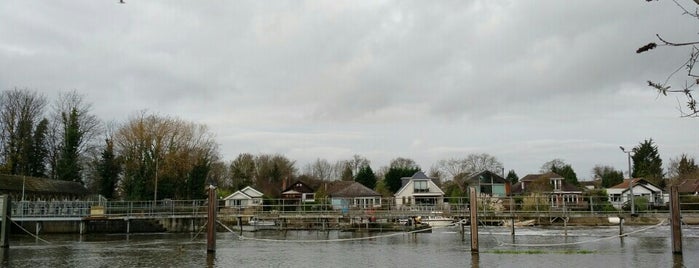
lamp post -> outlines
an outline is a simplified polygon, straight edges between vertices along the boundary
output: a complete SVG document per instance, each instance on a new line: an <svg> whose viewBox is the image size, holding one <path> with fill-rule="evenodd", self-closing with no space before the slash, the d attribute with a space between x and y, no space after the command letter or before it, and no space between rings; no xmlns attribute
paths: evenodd
<svg viewBox="0 0 699 268"><path fill-rule="evenodd" d="M633 188L632 183L633 185L633 180L631 166L631 152L633 152L629 150L629 151L625 150L623 146L619 146L619 147L622 151L623 152L627 154L628 160L628 167L629 183L629 187L628 185L630 195L631 207L631 214L634 215L635 213L635 200L634 202L635 197L633 193Z"/></svg>

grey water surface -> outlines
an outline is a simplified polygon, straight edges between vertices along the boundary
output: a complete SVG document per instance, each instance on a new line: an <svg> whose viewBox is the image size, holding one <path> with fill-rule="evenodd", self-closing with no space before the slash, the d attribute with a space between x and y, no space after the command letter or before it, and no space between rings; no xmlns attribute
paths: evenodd
<svg viewBox="0 0 699 268"><path fill-rule="evenodd" d="M684 226L683 231L683 256L672 254L669 226L625 226L624 231L631 234L620 239L618 227L552 228L530 227L518 227L513 238L508 227L479 227L479 254L472 254L469 232L462 236L458 227L437 229L430 233L356 233L333 231L272 231L242 232L243 239L234 233L217 233L217 251L213 254L206 253L206 240L205 235L161 233L157 234L73 235L47 235L41 237L44 241L28 236L12 236L10 248L0 251L0 263L5 267L402 267L645 267L699 267L699 258L693 257L699 249L699 226Z"/></svg>

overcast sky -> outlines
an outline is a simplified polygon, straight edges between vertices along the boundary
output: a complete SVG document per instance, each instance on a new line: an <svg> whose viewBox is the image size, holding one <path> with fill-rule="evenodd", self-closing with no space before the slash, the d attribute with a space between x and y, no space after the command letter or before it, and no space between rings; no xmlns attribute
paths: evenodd
<svg viewBox="0 0 699 268"><path fill-rule="evenodd" d="M231 160L241 153L280 153L297 162L298 169L319 157L334 162L357 154L367 157L375 170L397 157L412 158L426 171L440 159L463 158L472 153L487 153L498 158L507 170L514 169L520 177L538 172L542 164L557 157L572 165L581 180L590 179L594 165L610 165L627 172L626 156L618 146L633 147L650 137L656 142L665 165L683 152L695 157L699 147L699 119L679 118L677 98L659 96L645 84L647 80L661 81L685 61L689 48L660 47L650 53L636 54L635 49L655 39L656 32L673 41L696 41L699 23L687 16L671 1L564 1L560 0L408 1L224 1L128 0L122 5L116 0L62 1L0 0L0 89L25 88L43 93L52 101L59 91L77 91L93 104L94 112L101 120L121 122L143 110L207 125L216 136L224 160ZM697 6L688 0L677 0L694 10Z"/></svg>

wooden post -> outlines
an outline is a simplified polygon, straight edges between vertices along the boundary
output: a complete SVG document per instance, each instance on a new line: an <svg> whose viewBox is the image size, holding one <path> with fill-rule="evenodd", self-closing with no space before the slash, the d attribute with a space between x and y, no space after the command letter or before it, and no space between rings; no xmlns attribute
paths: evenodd
<svg viewBox="0 0 699 268"><path fill-rule="evenodd" d="M624 218L620 216L619 217L619 234L623 239L623 226Z"/></svg>
<svg viewBox="0 0 699 268"><path fill-rule="evenodd" d="M10 221L11 207L10 202L9 195L0 195L0 214L1 220L0 218L1 223L0 228L0 248L8 248L9 246L10 225Z"/></svg>
<svg viewBox="0 0 699 268"><path fill-rule="evenodd" d="M471 237L471 250L472 254L479 254L478 237L478 219L477 215L478 211L477 206L478 202L475 187L470 187L470 215Z"/></svg>
<svg viewBox="0 0 699 268"><path fill-rule="evenodd" d="M215 228L216 216L217 202L216 195L215 186L211 184L208 188L208 203L207 236L207 252L211 253L215 252L216 241L215 240Z"/></svg>
<svg viewBox="0 0 699 268"><path fill-rule="evenodd" d="M671 214L672 240L674 254L682 254L682 240L681 223L680 206L677 186L671 186L670 192Z"/></svg>
<svg viewBox="0 0 699 268"><path fill-rule="evenodd" d="M462 220L461 225L460 223L461 227L461 235L462 241L465 241L465 223L463 221L466 219Z"/></svg>
<svg viewBox="0 0 699 268"><path fill-rule="evenodd" d="M514 236L515 236L515 222L513 210L514 203L513 198L511 193L510 196L510 204L511 222L511 235Z"/></svg>

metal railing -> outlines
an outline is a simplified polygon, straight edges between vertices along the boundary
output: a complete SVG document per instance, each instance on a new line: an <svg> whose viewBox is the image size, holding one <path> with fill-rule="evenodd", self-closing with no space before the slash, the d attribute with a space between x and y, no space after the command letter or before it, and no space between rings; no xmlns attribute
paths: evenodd
<svg viewBox="0 0 699 268"><path fill-rule="evenodd" d="M462 216L469 212L469 200L465 197L436 199L433 205L413 204L396 205L395 198L382 198L379 205L360 206L352 205L351 200L344 200L316 198L313 202L301 202L297 200L265 199L262 204L245 206L226 206L219 202L219 215L226 216L250 215L276 217L291 217L297 215L314 216L345 216L368 215L395 217L410 215L429 215L433 213L441 213L446 216ZM11 212L12 217L26 218L69 217L75 218L96 217L127 218L180 217L206 217L206 200L160 200L156 202L152 201L20 201L12 202ZM556 200L546 195L536 196L493 197L487 196L478 196L477 208L480 215L502 215L515 214L519 216L568 213L580 215L604 215L628 213L628 204L610 201L607 197L586 196L573 200ZM636 212L640 214L649 213L669 213L666 204L658 204L636 198ZM699 213L699 196L689 195L680 197L682 213Z"/></svg>
<svg viewBox="0 0 699 268"><path fill-rule="evenodd" d="M11 216L15 218L78 218L93 217L97 218L101 217L140 218L165 217L193 217L206 215L206 200L162 200L157 202L149 201L36 201L18 201L12 203Z"/></svg>

